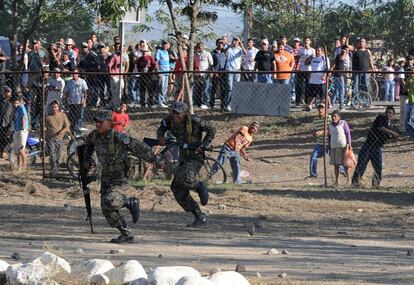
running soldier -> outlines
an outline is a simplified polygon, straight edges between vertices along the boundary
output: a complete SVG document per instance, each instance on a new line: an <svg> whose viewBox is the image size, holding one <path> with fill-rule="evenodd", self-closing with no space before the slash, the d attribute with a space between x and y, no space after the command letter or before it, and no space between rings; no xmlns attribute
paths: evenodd
<svg viewBox="0 0 414 285"><path fill-rule="evenodd" d="M101 178L101 207L104 216L111 227L116 227L121 233L120 237L111 239L111 243L120 243L132 241L134 237L119 209L126 207L131 213L133 222L136 223L139 218L139 199L134 197L129 198L125 195L130 188L127 182L126 174L128 170L126 166L126 162L129 152L138 157L149 162L158 162L158 157L154 155L151 148L145 144L123 133L118 132L111 128L112 112L109 110L99 110L94 118L96 129L89 134L86 141L85 160L85 168L89 170L91 163L94 150L102 167Z"/></svg>
<svg viewBox="0 0 414 285"><path fill-rule="evenodd" d="M206 216L201 210L197 202L190 196L190 190L195 190L198 194L200 198L200 202L204 207L208 202L208 193L207 186L202 182L198 180L197 175L204 162L203 154L203 149L207 147L213 140L216 132L215 128L208 122L196 116L189 113L188 107L185 103L179 102L175 102L171 108L171 112L166 118L162 120L161 124L157 131L157 138L160 145L165 145L165 134L168 130L174 135L178 143L188 144L196 147L193 148L181 148L180 153L179 164L174 174L174 178L170 186L176 200L181 207L187 212L191 212L195 218L194 222L188 226L196 227L206 223ZM203 132L207 134L203 137Z"/></svg>

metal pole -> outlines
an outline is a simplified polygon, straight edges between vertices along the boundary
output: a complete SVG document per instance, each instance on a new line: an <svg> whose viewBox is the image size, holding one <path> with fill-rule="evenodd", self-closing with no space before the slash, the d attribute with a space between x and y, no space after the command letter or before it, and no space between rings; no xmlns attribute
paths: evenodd
<svg viewBox="0 0 414 285"><path fill-rule="evenodd" d="M119 29L120 35L120 71L122 74L123 70L123 54L124 36L124 22L122 21L120 21L120 25ZM123 90L122 85L123 75L119 75L119 92L120 102L122 97L123 93ZM118 107L120 106L115 106ZM115 107L114 105L113 107ZM114 94L113 95L114 97Z"/></svg>
<svg viewBox="0 0 414 285"><path fill-rule="evenodd" d="M325 106L324 131L323 129L324 141L324 154L323 158L324 164L324 183L325 187L328 187L327 176L327 167L326 154L327 136L326 131L327 133L328 117L329 115L327 111L328 109L329 104L328 100L329 88L329 76L328 59L328 55L327 48L326 46L324 47L325 51L325 60L326 68L325 89L325 98L324 102Z"/></svg>
<svg viewBox="0 0 414 285"><path fill-rule="evenodd" d="M45 118L46 113L45 106L45 82L44 73L45 73L42 69L41 73L42 79L42 85L41 104L41 117L42 121L40 133L41 139L41 143L42 163L42 172L43 178L44 180L46 175L45 158Z"/></svg>

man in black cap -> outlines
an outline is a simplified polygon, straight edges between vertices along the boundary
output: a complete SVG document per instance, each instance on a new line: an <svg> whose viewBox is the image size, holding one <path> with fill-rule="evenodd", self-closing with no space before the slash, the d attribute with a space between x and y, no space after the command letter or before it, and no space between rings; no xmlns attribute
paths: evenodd
<svg viewBox="0 0 414 285"><path fill-rule="evenodd" d="M99 110L94 117L96 128L87 137L84 158L85 169L90 169L93 154L95 151L102 168L101 173L101 205L102 211L109 225L118 229L122 234L117 238L111 239L111 243L116 243L131 242L134 237L124 218L118 211L123 208L127 208L131 213L133 222L136 223L139 218L139 199L134 197L128 198L126 195L131 188L128 184L126 175L128 171L126 162L129 151L135 156L139 157L148 162L157 162L158 158L152 151L150 147L124 133L118 132L111 128L112 111L108 110Z"/></svg>
<svg viewBox="0 0 414 285"><path fill-rule="evenodd" d="M198 193L202 206L206 205L208 201L208 195L207 186L202 182L197 179L197 175L204 162L202 151L207 146L213 141L216 131L213 125L209 122L189 113L187 104L180 102L175 102L171 108L171 112L166 118L162 120L161 124L157 131L157 137L160 145L165 145L165 134L168 130L174 135L178 143L188 144L196 147L193 148L181 148L180 153L179 164L174 174L174 178L171 184L171 189L178 204L187 212L191 212L195 218L194 222L190 226L196 227L206 223L206 217L197 203L190 195L190 190L194 190ZM204 137L202 133L206 133Z"/></svg>

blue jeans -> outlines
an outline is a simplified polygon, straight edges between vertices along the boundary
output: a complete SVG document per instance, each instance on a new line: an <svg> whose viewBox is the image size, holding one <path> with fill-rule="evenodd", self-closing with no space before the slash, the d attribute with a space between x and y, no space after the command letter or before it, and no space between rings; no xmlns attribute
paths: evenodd
<svg viewBox="0 0 414 285"><path fill-rule="evenodd" d="M290 78L288 79L276 79L275 82L276 83L285 85L289 85L290 83Z"/></svg>
<svg viewBox="0 0 414 285"><path fill-rule="evenodd" d="M262 83L272 84L273 83L272 74L257 74L257 82Z"/></svg>
<svg viewBox="0 0 414 285"><path fill-rule="evenodd" d="M211 91L210 76L206 75L202 75L204 76L195 76L195 80L193 90L193 103L195 106L199 106L204 105L209 106L210 100Z"/></svg>
<svg viewBox="0 0 414 285"><path fill-rule="evenodd" d="M385 101L394 102L395 100L395 81L393 80L385 80L384 82L385 100Z"/></svg>
<svg viewBox="0 0 414 285"><path fill-rule="evenodd" d="M296 97L296 90L295 85L296 77L296 73L292 73L290 78L291 90L291 98L293 101Z"/></svg>
<svg viewBox="0 0 414 285"><path fill-rule="evenodd" d="M333 77L334 81L334 87L335 85L334 95L332 99L332 104L335 104L338 97L339 100L339 104L341 110L342 109L344 105L345 86L344 76L335 76Z"/></svg>
<svg viewBox="0 0 414 285"><path fill-rule="evenodd" d="M138 97L137 93L138 89L138 83L139 77L135 76L130 76L129 78L128 85L129 97L131 102L133 103L137 103L138 101Z"/></svg>
<svg viewBox="0 0 414 285"><path fill-rule="evenodd" d="M404 124L408 135L412 138L414 138L414 127L410 125L410 124L411 118L411 113L413 113L414 111L414 104L410 103L412 104L407 104L405 108L405 120ZM412 123L414 123L414 122L411 122Z"/></svg>
<svg viewBox="0 0 414 285"><path fill-rule="evenodd" d="M317 177L317 162L318 158L322 158L324 155L324 148L322 144L316 144L311 154L310 159L310 166L309 168L310 172L310 176L315 177Z"/></svg>
<svg viewBox="0 0 414 285"><path fill-rule="evenodd" d="M233 181L236 185L241 183L240 170L240 153L237 151L233 150L226 144L224 144L221 149L217 160L222 166L228 160L230 160L230 164L232 171L232 175ZM218 168L217 164L213 165L213 173L217 173Z"/></svg>
<svg viewBox="0 0 414 285"><path fill-rule="evenodd" d="M354 87L354 92L357 94L359 91L360 90L368 92L368 91L370 88L370 74L368 73L353 73Z"/></svg>
<svg viewBox="0 0 414 285"><path fill-rule="evenodd" d="M227 74L227 86L225 95L222 100L222 103L223 107L227 107L230 106L231 100L231 95L233 87L233 82L239 82L240 80L240 73L231 73Z"/></svg>
<svg viewBox="0 0 414 285"><path fill-rule="evenodd" d="M159 82L160 86L160 87L157 98L157 104L166 104L167 102L167 94L168 90L169 74L167 73L163 74L160 74L161 78Z"/></svg>
<svg viewBox="0 0 414 285"><path fill-rule="evenodd" d="M372 187L378 187L382 178L382 148L378 146L369 147L369 143L365 142L360 151L358 157L357 165L352 178L352 184L359 184L360 181L367 167L369 161L371 160L371 163L374 169L374 174L372 178Z"/></svg>

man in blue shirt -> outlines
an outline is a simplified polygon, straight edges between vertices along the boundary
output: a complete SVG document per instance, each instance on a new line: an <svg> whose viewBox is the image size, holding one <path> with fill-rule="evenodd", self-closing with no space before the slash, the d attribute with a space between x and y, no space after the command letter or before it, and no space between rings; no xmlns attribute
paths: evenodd
<svg viewBox="0 0 414 285"><path fill-rule="evenodd" d="M159 75L160 88L159 89L157 101L158 105L163 108L168 108L167 104L167 97L169 77L170 65L170 59L168 49L170 48L170 44L166 41L162 41L162 49L158 49L155 56L155 60L157 61L158 65L158 71L161 72ZM167 73L162 73L165 72Z"/></svg>
<svg viewBox="0 0 414 285"><path fill-rule="evenodd" d="M226 70L234 72L240 72L241 68L242 60L242 56L246 54L246 50L238 37L233 38L232 45L227 49L227 53ZM222 106L224 110L230 112L231 110L230 104L231 102L231 95L233 87L233 81L240 82L241 73L227 73L227 86L225 95L222 101Z"/></svg>
<svg viewBox="0 0 414 285"><path fill-rule="evenodd" d="M216 39L216 49L212 50L213 64L213 71L225 71L226 63L226 54L224 50L224 41L221 39ZM216 98L220 89L221 94L225 94L226 83L225 85L226 79L226 73L213 73L211 85L212 86L211 90L210 109L214 109L215 98ZM223 96L220 97L223 98Z"/></svg>
<svg viewBox="0 0 414 285"><path fill-rule="evenodd" d="M13 123L14 128L13 141L13 152L17 157L17 167L19 171L25 170L26 168L27 162L25 150L26 143L27 141L29 124L27 112L25 106L21 103L21 99L18 97L14 97L12 101L15 111Z"/></svg>

